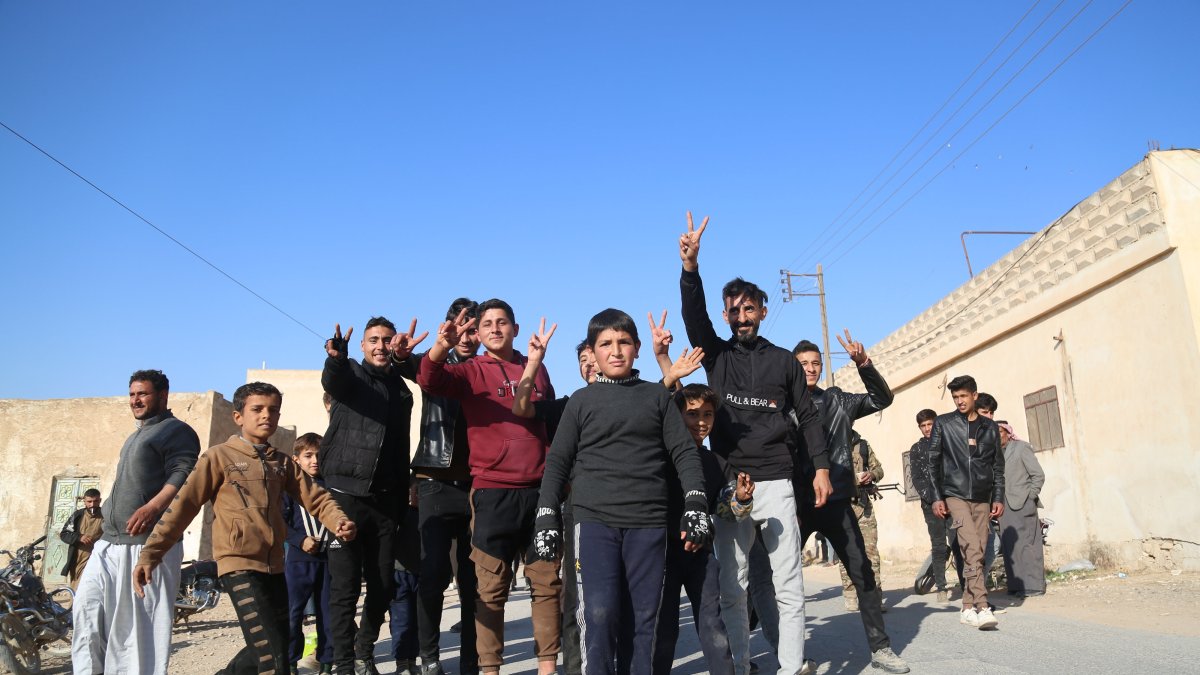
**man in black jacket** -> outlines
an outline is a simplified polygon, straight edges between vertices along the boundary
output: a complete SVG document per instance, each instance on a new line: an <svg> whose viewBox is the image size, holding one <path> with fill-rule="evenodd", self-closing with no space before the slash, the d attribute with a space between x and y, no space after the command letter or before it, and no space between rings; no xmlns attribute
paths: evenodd
<svg viewBox="0 0 1200 675"><path fill-rule="evenodd" d="M971 376L958 376L948 384L957 410L937 417L930 435L927 472L933 498L932 511L938 517L952 517L951 527L958 530L958 541L964 561L963 576L965 581L960 622L983 630L996 628L997 622L989 607L982 564L990 531L988 525L989 519L1001 517L1004 510L1004 456L1001 448L998 426L991 420L976 411L977 385Z"/></svg>
<svg viewBox="0 0 1200 675"><path fill-rule="evenodd" d="M418 522L421 546L417 612L418 631L423 675L441 675L439 639L444 595L452 576L451 549L456 552L457 590L461 601L461 655L459 661L459 674L472 675L478 671L474 609L476 578L474 564L471 560L470 501L471 476L468 463L469 453L465 421L459 403L453 399L422 392L422 408L419 446L411 462L419 507ZM480 344L477 328L472 327L462 337L447 359L449 363L460 363L475 357ZM467 298L458 298L449 306L445 320L454 320L465 308L467 319L478 319L478 304Z"/></svg>
<svg viewBox="0 0 1200 675"><path fill-rule="evenodd" d="M948 560L952 549L956 560L956 569L961 569L960 555L956 543L951 543L956 535L949 527L950 523L948 519L934 515L931 505L935 499L929 484L928 460L929 440L937 414L931 409L923 409L917 413L916 420L922 437L911 446L909 454L909 473L914 487L918 494L931 545L931 561L930 572L934 581L938 602L947 602L950 598L945 574Z"/></svg>
<svg viewBox="0 0 1200 675"><path fill-rule="evenodd" d="M60 574L70 580L73 589L77 587L94 545L102 534L103 520L101 512L101 492L95 488L90 488L83 493L83 508L77 509L64 524L59 536L61 541L69 545L67 558Z"/></svg>
<svg viewBox="0 0 1200 675"><path fill-rule="evenodd" d="M689 212L687 232L680 236L679 251L683 266L680 281L682 314L690 342L704 351L703 365L711 387L718 393L719 404L710 443L713 450L727 461L731 472L746 472L755 483L755 508L749 517L736 523L717 521L716 548L720 564L721 613L726 625L737 675L747 675L750 669L746 578L749 552L759 528L771 566L781 634L787 636L777 648L781 674L815 673L815 664L804 659L804 600L800 535L792 477L794 468L786 411L795 413L814 467L815 506L822 506L831 492L828 457L818 415L797 362L786 352L758 335L759 326L767 314L766 295L758 286L738 278L723 287L724 319L734 334L726 341L718 337L708 315L697 261L700 240L709 219L695 229Z"/></svg>
<svg viewBox="0 0 1200 675"><path fill-rule="evenodd" d="M837 338L855 364L867 394L852 394L835 387L823 389L818 385L823 369L822 355L817 345L807 340L800 341L793 350L793 355L803 370L807 387L820 413L830 460L830 471L833 493L825 507L817 508L813 496L807 488L811 481L812 465L805 464L799 472L800 514L802 544L814 531L823 534L842 562L858 595L858 606L872 654L872 665L888 672L909 673L907 665L891 648L882 617L882 593L868 557L859 523L851 505L862 481L854 469L852 434L855 420L883 410L892 403L894 396L883 377L875 368L861 343L853 340L848 330ZM801 436L796 442L801 445L806 440Z"/></svg>
<svg viewBox="0 0 1200 675"><path fill-rule="evenodd" d="M321 378L323 388L332 398L329 426L321 445L322 469L326 487L344 512L358 525L360 535L351 542L332 542L328 551L330 577L330 620L336 673L378 675L373 660L374 645L394 591L393 552L398 524L402 523L407 501L409 461L409 432L413 398L402 377L415 378L417 363L411 350L428 335L415 336L416 319L407 333L400 334L386 317L370 318L361 342L364 358L361 363L348 360L348 343L353 327L342 337L339 324L325 346L327 356ZM354 618L363 579L367 586L361 625L356 629Z"/></svg>

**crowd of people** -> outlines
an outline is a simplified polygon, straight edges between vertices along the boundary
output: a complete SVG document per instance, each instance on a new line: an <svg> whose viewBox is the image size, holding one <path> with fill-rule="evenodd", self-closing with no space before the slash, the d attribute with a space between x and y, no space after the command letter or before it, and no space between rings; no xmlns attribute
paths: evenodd
<svg viewBox="0 0 1200 675"><path fill-rule="evenodd" d="M598 673L667 674L675 657L681 590L688 595L708 672L724 675L752 673L750 637L753 614L776 655L780 675L815 673L815 663L806 657L802 549L813 532L822 534L842 562L847 606L860 612L873 666L895 674L909 671L886 634L872 498L883 469L853 423L892 404L893 394L860 342L838 336L867 390L861 395L819 386L824 361L817 345L803 339L789 352L759 335L768 297L757 285L738 278L722 287L722 317L733 335L722 339L709 316L697 259L708 220L695 227L690 216L679 243L682 314L690 347L672 360L670 330L649 316L649 344L659 372L645 376L634 366L643 344L632 316L614 308L596 313L576 349L582 386L569 397L558 397L543 361L557 325L532 330L525 355L515 349L519 328L513 308L502 300L454 300L426 353L415 352L427 336L374 316L363 330L361 362L348 356L353 327L326 340L322 376L330 422L324 435L304 434L286 451L271 445L284 400L277 387L259 381L239 387L232 400L238 433L201 454L196 433L168 409L169 380L160 371L140 370L130 378L130 405L138 428L122 448L116 478L99 519L91 502L63 533L90 547L75 603L74 672L166 673L184 530L206 504L212 504L212 547L222 585L237 613L246 644L222 673L295 673L303 651L305 606L314 605L318 638L315 654L320 672L377 674L373 652L388 612L397 673L442 674L442 608L452 580L462 603L458 673L497 673L505 660L505 608L519 564L529 584L538 672ZM1035 522L1041 470L1010 428L977 412L975 381L962 376L949 384L958 410L941 416L922 410L917 419L925 438L913 448L913 477L925 505L941 593L946 593L947 532L955 531L963 561L963 623L982 629L996 626L981 579L991 517L1017 533L1000 543L1021 593L1041 592L1040 558L1019 547ZM422 399L418 446L409 448L415 385ZM1026 490L1004 489L1015 479L1014 465L1022 466ZM702 368L708 385L680 381Z"/></svg>

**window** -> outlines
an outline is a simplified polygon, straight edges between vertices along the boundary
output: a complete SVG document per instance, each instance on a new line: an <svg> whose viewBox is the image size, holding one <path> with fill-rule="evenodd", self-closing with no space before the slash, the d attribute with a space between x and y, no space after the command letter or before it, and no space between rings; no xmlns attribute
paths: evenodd
<svg viewBox="0 0 1200 675"><path fill-rule="evenodd" d="M911 473L912 469L910 461L911 450L902 453L903 470L904 478L904 495L906 501L918 501L920 497L914 485Z"/></svg>
<svg viewBox="0 0 1200 675"><path fill-rule="evenodd" d="M1063 433L1058 403L1057 390L1055 385L1024 396L1024 403L1031 445L1039 452L1056 448L1064 447Z"/></svg>

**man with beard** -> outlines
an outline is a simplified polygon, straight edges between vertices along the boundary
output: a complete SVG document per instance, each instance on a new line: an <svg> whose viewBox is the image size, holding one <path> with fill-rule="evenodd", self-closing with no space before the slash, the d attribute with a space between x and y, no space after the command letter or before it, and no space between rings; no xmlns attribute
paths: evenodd
<svg viewBox="0 0 1200 675"><path fill-rule="evenodd" d="M804 661L804 602L800 533L793 482L793 460L788 441L789 425L784 413L792 409L798 418L814 470L813 486L818 507L823 505L832 491L829 475L830 464L818 413L805 384L804 375L790 353L759 336L758 329L767 312L767 295L755 285L738 277L723 287L723 317L734 335L726 341L718 337L708 316L697 260L700 240L709 219L696 229L688 212L688 230L679 238L679 252L683 265L680 281L683 319L691 344L704 350L703 366L720 402L710 442L713 450L727 461L731 472L745 472L755 482L755 507L750 516L740 522L717 521L716 548L720 562L721 614L725 620L737 675L749 673L749 627L746 583L749 551L760 529L772 569L781 634L789 637L778 646L779 675L815 672L815 663Z"/></svg>
<svg viewBox="0 0 1200 675"><path fill-rule="evenodd" d="M67 558L61 574L69 579L73 589L77 588L84 569L96 542L102 534L101 495L99 489L89 488L83 495L83 508L77 509L64 524L59 536L62 541L69 545Z"/></svg>

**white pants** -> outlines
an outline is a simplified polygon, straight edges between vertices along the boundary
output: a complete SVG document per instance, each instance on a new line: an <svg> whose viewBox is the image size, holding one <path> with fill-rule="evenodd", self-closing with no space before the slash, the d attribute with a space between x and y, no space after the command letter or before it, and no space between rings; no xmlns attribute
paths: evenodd
<svg viewBox="0 0 1200 675"><path fill-rule="evenodd" d="M130 675L167 675L174 615L174 601L178 590L183 552L182 543L178 543L165 555L161 564L153 572L151 583L144 587L145 597L140 599L134 592L131 576L143 546L114 544L99 539L95 545L73 601L73 623L72 661L75 675L93 675L99 673Z"/></svg>
<svg viewBox="0 0 1200 675"><path fill-rule="evenodd" d="M796 675L804 665L805 618L800 533L795 497L791 480L756 481L753 510L747 518L738 522L716 519L716 549L720 565L721 615L725 623L737 675L747 675L749 671L749 621L747 605L748 556L755 539L755 527L760 526L764 545L770 561L779 616L778 675Z"/></svg>

